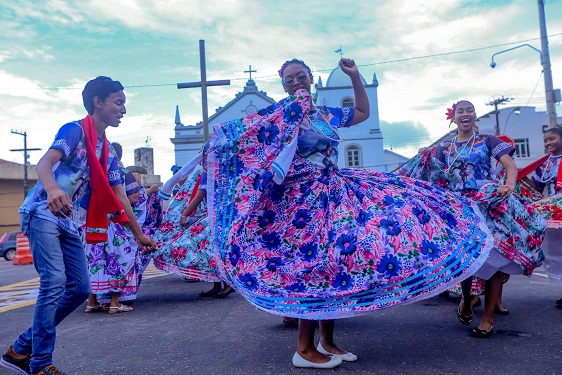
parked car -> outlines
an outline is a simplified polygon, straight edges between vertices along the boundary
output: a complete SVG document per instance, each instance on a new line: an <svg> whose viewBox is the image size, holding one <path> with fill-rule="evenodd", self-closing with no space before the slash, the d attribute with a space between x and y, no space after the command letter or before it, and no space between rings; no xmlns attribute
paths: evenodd
<svg viewBox="0 0 562 375"><path fill-rule="evenodd" d="M16 231L10 232L4 234L0 239L0 257L4 257L8 261L12 261L16 254L16 247L17 235L22 231Z"/></svg>

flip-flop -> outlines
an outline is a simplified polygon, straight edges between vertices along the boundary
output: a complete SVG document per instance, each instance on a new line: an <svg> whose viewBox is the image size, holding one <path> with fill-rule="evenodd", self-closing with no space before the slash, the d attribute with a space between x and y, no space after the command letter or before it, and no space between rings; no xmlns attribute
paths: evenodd
<svg viewBox="0 0 562 375"><path fill-rule="evenodd" d="M133 307L126 305L122 304L118 307L112 306L109 307L109 314L114 314L124 312L128 312L133 311Z"/></svg>
<svg viewBox="0 0 562 375"><path fill-rule="evenodd" d="M85 313L93 313L98 312L109 311L109 309L105 306L100 305L94 306L87 305L85 311Z"/></svg>

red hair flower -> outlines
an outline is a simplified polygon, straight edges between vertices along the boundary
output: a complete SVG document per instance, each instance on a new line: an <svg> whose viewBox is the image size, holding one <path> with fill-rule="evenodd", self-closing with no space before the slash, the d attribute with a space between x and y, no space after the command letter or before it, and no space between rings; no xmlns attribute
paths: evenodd
<svg viewBox="0 0 562 375"><path fill-rule="evenodd" d="M454 113L456 105L456 103L455 102L452 106L452 108L448 108L446 114L447 118L446 119L451 121L451 122L453 121Z"/></svg>

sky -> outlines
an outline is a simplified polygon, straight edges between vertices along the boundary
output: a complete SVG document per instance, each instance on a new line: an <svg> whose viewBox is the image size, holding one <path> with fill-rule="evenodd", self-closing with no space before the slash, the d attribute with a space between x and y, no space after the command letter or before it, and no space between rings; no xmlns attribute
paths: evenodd
<svg viewBox="0 0 562 375"><path fill-rule="evenodd" d="M197 89L177 89L176 83L199 81L199 39L205 40L207 80L231 79L231 86L210 87L208 91L209 115L233 99L243 88L249 77L244 71L251 67L257 71L252 76L259 89L277 101L285 96L277 72L283 62L296 57L304 60L325 84L329 73L338 65L340 45L344 56L355 60L363 77L371 84L374 73L379 81L378 96L379 116L385 147L408 157L450 130L445 115L447 108L460 99L469 99L475 106L481 116L494 108L485 104L502 96L513 98L509 105L529 105L545 111L544 83L539 53L525 46L495 56L496 68L489 68L493 53L526 44L541 49L537 0L400 0L310 1L236 0L97 0L92 1L34 0L1 0L0 7L0 159L23 163L23 153L9 150L23 148L23 137L10 131L27 132L27 148L42 148L30 153L30 163L35 164L51 144L58 129L67 122L85 117L81 94L86 81L103 74L119 81L125 86L127 113L118 129L107 129L108 139L123 144L125 165L133 165L133 149L148 145L154 148L155 171L164 181L171 176L170 167L175 164L173 145L175 107L179 106L183 125L201 122L201 91ZM562 0L545 0L545 10L554 88L562 88ZM562 108L556 105L559 117Z"/></svg>

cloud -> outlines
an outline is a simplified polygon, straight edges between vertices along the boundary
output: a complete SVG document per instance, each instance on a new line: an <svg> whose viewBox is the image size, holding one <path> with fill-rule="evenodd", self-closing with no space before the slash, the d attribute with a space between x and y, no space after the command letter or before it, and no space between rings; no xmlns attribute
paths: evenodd
<svg viewBox="0 0 562 375"><path fill-rule="evenodd" d="M412 121L394 122L380 121L380 128L384 138L384 148L389 149L407 156L413 156L417 151L421 147L429 145L433 139L423 124Z"/></svg>
<svg viewBox="0 0 562 375"><path fill-rule="evenodd" d="M5 96L19 97L31 99L35 99L45 101L53 101L54 99L48 94L47 90L43 89L38 82L33 81L24 77L19 77L3 70L0 70L0 82L3 82L0 86L0 97Z"/></svg>
<svg viewBox="0 0 562 375"><path fill-rule="evenodd" d="M119 137L130 152L143 145L148 135L155 149L156 168L166 174L174 163L173 146L169 140L173 135L175 106L179 103L183 124L194 124L201 120L201 94L199 89L178 90L174 83L200 80L198 39L206 40L207 79L231 79L231 86L210 87L208 91L209 116L241 92L249 76L243 72L250 65L259 72L253 74L258 88L277 100L285 96L276 73L282 62L295 57L304 59L324 82L340 57L333 51L341 45L345 56L354 58L367 82L376 72L379 82L379 110L385 145L407 145L394 133L396 128L418 140L435 139L450 129L443 115L452 102L465 97L474 103L480 115L493 109L485 104L493 97L503 95L515 97L514 104L544 106L544 83L539 80L541 68L536 52L524 48L497 56L497 69L489 68L491 54L516 45L480 48L538 37L537 2L507 1L416 0L383 2L359 0L342 7L341 3L312 0L305 5L300 1L216 0L211 1L103 0L92 1L64 0L35 1L21 0L17 2L2 2L0 14L2 51L0 55L0 122L30 133L30 147L48 147L56 131L63 123L84 116L80 93L87 80L101 74L120 80L126 87L128 113L121 128L108 130L110 138ZM562 35L549 39L555 87L560 87L562 57ZM562 0L546 1L549 34L562 32ZM10 134L5 125L0 130L2 149L7 150L18 136ZM0 151L0 158L14 153ZM527 42L539 48L540 41ZM433 54L441 56L410 59Z"/></svg>

